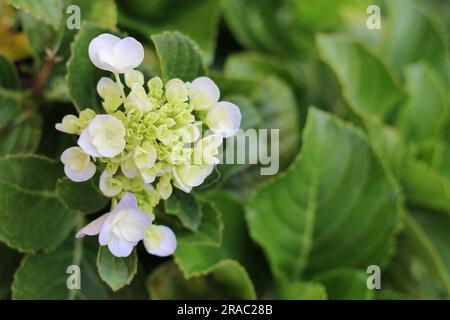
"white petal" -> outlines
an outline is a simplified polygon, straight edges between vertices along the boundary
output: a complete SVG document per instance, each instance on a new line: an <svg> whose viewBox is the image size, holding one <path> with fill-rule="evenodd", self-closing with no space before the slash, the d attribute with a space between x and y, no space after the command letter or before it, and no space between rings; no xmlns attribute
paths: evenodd
<svg viewBox="0 0 450 320"><path fill-rule="evenodd" d="M175 179L176 182L176 186L181 190L187 193L191 192L192 188L192 187L186 184L182 181L180 176L179 175L176 167L174 168L173 169L173 175Z"/></svg>
<svg viewBox="0 0 450 320"><path fill-rule="evenodd" d="M128 257L131 253L136 243L131 242L124 240L121 239L117 237L112 237L110 241L108 243L108 247L110 251L114 256L119 257Z"/></svg>
<svg viewBox="0 0 450 320"><path fill-rule="evenodd" d="M112 229L113 225L112 227L111 221L114 217L116 213L111 212L105 220L102 225L100 229L99 238L99 244L103 246L107 244L114 235L113 236Z"/></svg>
<svg viewBox="0 0 450 320"><path fill-rule="evenodd" d="M145 170L142 170L140 171L141 175L142 178L145 183L149 184L154 182L156 178L155 175L152 175L145 172Z"/></svg>
<svg viewBox="0 0 450 320"><path fill-rule="evenodd" d="M207 77L199 77L194 80L190 85L189 92L190 101L195 107L196 110L205 110L210 108L214 106L218 101L220 97L220 93L219 89L215 83L211 79Z"/></svg>
<svg viewBox="0 0 450 320"><path fill-rule="evenodd" d="M90 59L95 66L99 68L104 70L111 71L111 66L104 62L99 56L100 50L108 50L112 51L115 44L121 39L111 34L104 33L100 35L95 38L90 42L88 51Z"/></svg>
<svg viewBox="0 0 450 320"><path fill-rule="evenodd" d="M121 165L121 170L122 172L127 178L132 179L136 177L139 173L138 169L137 168L132 159L133 158L128 158L128 159L122 162Z"/></svg>
<svg viewBox="0 0 450 320"><path fill-rule="evenodd" d="M97 149L100 154L104 157L112 158L121 153L124 149L126 145L126 143L125 139L122 139L118 142L120 143L116 146L112 146L98 147Z"/></svg>
<svg viewBox="0 0 450 320"><path fill-rule="evenodd" d="M125 194L114 209L113 211L116 212L118 212L129 209L137 209L138 207L138 205L136 197L132 193L128 192L125 193Z"/></svg>
<svg viewBox="0 0 450 320"><path fill-rule="evenodd" d="M119 42L114 45L114 52L116 65L120 70L121 74L127 71L135 68L141 64L143 60L144 56L144 50L142 44L135 39L131 37L126 37Z"/></svg>
<svg viewBox="0 0 450 320"><path fill-rule="evenodd" d="M84 227L78 231L75 237L77 238L81 238L85 236L86 235L90 235L90 236L99 234L103 224L105 222L109 215L109 213L106 213L94 220Z"/></svg>
<svg viewBox="0 0 450 320"><path fill-rule="evenodd" d="M82 132L78 140L78 144L84 152L94 157L102 157L102 155L98 152L97 148L93 145L92 140L92 138L89 132L89 126L82 131Z"/></svg>
<svg viewBox="0 0 450 320"><path fill-rule="evenodd" d="M176 249L177 245L177 241L175 235L171 229L165 226L161 225L159 226L153 225L149 228L156 228L158 232L162 235L162 238L157 240L151 238L145 237L144 240L144 245L148 253L152 254L157 256L164 257L171 255Z"/></svg>
<svg viewBox="0 0 450 320"><path fill-rule="evenodd" d="M221 135L225 138L231 137L239 130L241 121L241 113L239 108L235 104L225 101L221 101L214 106L208 113L205 121L209 128L214 132Z"/></svg>
<svg viewBox="0 0 450 320"><path fill-rule="evenodd" d="M123 239L133 242L137 242L143 239L145 231L150 227L152 221L148 215L144 212L138 209L132 209L130 210L126 210L126 216L121 224L120 233Z"/></svg>
<svg viewBox="0 0 450 320"><path fill-rule="evenodd" d="M96 167L91 161L86 168L86 169L79 171L77 171L71 170L69 166L67 165L64 166L64 171L67 177L71 180L75 182L81 182L86 181L93 177L96 171Z"/></svg>

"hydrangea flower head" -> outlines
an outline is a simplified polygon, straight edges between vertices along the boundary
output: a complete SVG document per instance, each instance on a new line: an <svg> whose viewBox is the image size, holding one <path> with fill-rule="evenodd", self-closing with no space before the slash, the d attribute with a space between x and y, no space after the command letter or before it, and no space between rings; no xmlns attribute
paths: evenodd
<svg viewBox="0 0 450 320"><path fill-rule="evenodd" d="M67 134L79 135L78 145L65 150L61 157L67 177L76 182L90 180L97 171L100 175L99 188L103 194L114 199L113 203L119 203L112 210L93 221L78 232L77 237L88 235L99 235L99 245L107 245L112 254L118 257L128 256L139 241L143 240L146 249L151 255L164 256L172 254L176 248L176 236L169 227L152 224L156 218L153 209L162 199L166 200L171 196L174 187L187 192L202 184L219 162L217 157L224 138L233 136L240 127L241 115L239 108L230 102L220 101L220 90L209 77L199 77L190 83L174 78L165 83L157 76L146 81L143 74L135 69L142 62L144 54L142 44L130 37L122 39L109 34L102 34L91 41L88 54L93 64L99 68L113 73L114 79L105 76L98 80L97 88L105 113L99 115L87 107L77 116L68 114L55 128ZM205 128L212 133L200 137ZM121 82L122 73L125 85Z"/></svg>

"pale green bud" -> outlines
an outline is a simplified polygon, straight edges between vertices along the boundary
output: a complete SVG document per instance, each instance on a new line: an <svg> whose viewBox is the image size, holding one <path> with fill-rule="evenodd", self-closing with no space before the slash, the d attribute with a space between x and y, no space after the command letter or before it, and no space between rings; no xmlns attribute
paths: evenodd
<svg viewBox="0 0 450 320"><path fill-rule="evenodd" d="M150 91L151 88L156 89L163 89L164 84L160 77L157 76L150 79L147 83L147 85Z"/></svg>
<svg viewBox="0 0 450 320"><path fill-rule="evenodd" d="M172 139L172 134L170 130L167 126L168 125L160 125L157 129L157 139L161 141L163 144L168 145L171 143Z"/></svg>
<svg viewBox="0 0 450 320"><path fill-rule="evenodd" d="M188 93L189 95L188 89L185 83L179 79L171 79L173 80L169 80L166 84L166 97L168 102L174 104L187 101L188 99Z"/></svg>
<svg viewBox="0 0 450 320"><path fill-rule="evenodd" d="M158 182L156 187L162 199L167 200L170 196L172 193L172 186L170 182L171 182L171 174L166 174L162 176L161 176Z"/></svg>
<svg viewBox="0 0 450 320"><path fill-rule="evenodd" d="M125 81L126 85L130 88L134 85L144 86L144 76L140 71L136 70L130 70L125 73Z"/></svg>
<svg viewBox="0 0 450 320"><path fill-rule="evenodd" d="M72 134L79 134L80 129L79 120L75 115L66 115L62 120L62 122L55 125L55 128L60 131L65 133Z"/></svg>
<svg viewBox="0 0 450 320"><path fill-rule="evenodd" d="M149 142L144 142L141 146L137 147L134 152L133 157L134 162L139 169L148 168L154 165L156 161L157 157L157 155L155 147Z"/></svg>

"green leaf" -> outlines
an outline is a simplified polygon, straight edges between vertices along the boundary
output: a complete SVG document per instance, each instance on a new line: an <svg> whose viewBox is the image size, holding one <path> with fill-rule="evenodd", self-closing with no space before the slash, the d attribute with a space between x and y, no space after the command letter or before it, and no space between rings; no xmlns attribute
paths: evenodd
<svg viewBox="0 0 450 320"><path fill-rule="evenodd" d="M450 281L449 264L444 259L448 249L448 237L444 234L438 235L440 230L448 225L448 219L446 214L429 211L412 209L410 215L405 216L405 229L398 239L397 250L387 270L383 272L382 286L384 290L393 290L401 294L410 299L447 299L450 294ZM427 228L421 227L421 220L424 220Z"/></svg>
<svg viewBox="0 0 450 320"><path fill-rule="evenodd" d="M245 266L250 265L252 248L250 239L249 239L244 221L244 213L242 208L237 201L225 193L216 191L218 192L208 193L207 199L213 202L222 213L224 224L223 240L219 247L215 247L208 245L199 245L195 244L179 243L176 251L174 255L176 261L186 278L201 275L218 263L225 259L232 259L238 261Z"/></svg>
<svg viewBox="0 0 450 320"><path fill-rule="evenodd" d="M450 237L448 231L450 227L450 215L443 213L426 211L422 210L414 210L411 212L413 220L420 226L428 240L423 239L430 252L434 257L428 261L431 263L435 263L436 273L441 279L443 284L447 291L450 297L450 251L449 247L450 243Z"/></svg>
<svg viewBox="0 0 450 320"><path fill-rule="evenodd" d="M164 33L152 36L160 62L162 76L165 81L174 78L179 78L184 81L191 81L198 77L206 74L206 68L197 44L188 37L178 32L164 32Z"/></svg>
<svg viewBox="0 0 450 320"><path fill-rule="evenodd" d="M314 277L314 281L317 281L323 284L326 288L328 298L332 300L353 300L372 299L374 292L367 287L367 282L368 274L360 270L348 269L335 269L318 274Z"/></svg>
<svg viewBox="0 0 450 320"><path fill-rule="evenodd" d="M34 153L37 149L41 140L42 132L42 126L43 122L42 118L38 113L22 122L0 130L0 156L4 156L9 154L30 153Z"/></svg>
<svg viewBox="0 0 450 320"><path fill-rule="evenodd" d="M93 238L77 239L71 237L55 250L46 254L42 253L34 255L27 255L23 260L20 267L16 272L12 288L13 294L13 299L21 300L40 299L48 300L53 299L106 299L110 298L110 291L98 275L95 263L97 254L98 241ZM68 289L67 284L69 277L76 275L67 268L74 265L80 267L80 283L81 289Z"/></svg>
<svg viewBox="0 0 450 320"><path fill-rule="evenodd" d="M364 125L370 142L373 148L381 158L385 159L391 170L396 176L400 174L403 169L404 163L406 156L406 149L405 142L399 133L395 128L385 124L380 118L374 117L364 119Z"/></svg>
<svg viewBox="0 0 450 320"><path fill-rule="evenodd" d="M19 115L22 105L22 97L20 93L15 91L0 88L0 129L7 125L11 123L15 117Z"/></svg>
<svg viewBox="0 0 450 320"><path fill-rule="evenodd" d="M299 26L295 17L292 13L295 9L296 2L288 1L254 0L245 1L237 0L223 0L223 12L226 23L237 40L245 47L258 51L267 52L271 52L283 57L298 57L298 53L304 53L305 50L311 50L312 40L310 34L305 33L303 28Z"/></svg>
<svg viewBox="0 0 450 320"><path fill-rule="evenodd" d="M308 273L323 271L336 268L361 268L371 264L383 265L391 254L393 240L399 221L399 209L401 197L398 187L384 169L381 163L360 131L319 110L311 108L303 134L303 147L298 157L288 170L257 190L248 206L247 218L252 238L262 246L277 277L291 279L298 277L304 270Z"/></svg>
<svg viewBox="0 0 450 320"><path fill-rule="evenodd" d="M137 255L136 250L133 250L132 254L125 258L119 258L112 255L108 248L104 246L100 246L98 251L97 262L98 271L102 280L106 282L110 286L113 291L116 291L127 285L132 281L134 277L137 272Z"/></svg>
<svg viewBox="0 0 450 320"><path fill-rule="evenodd" d="M405 195L408 203L432 209L446 211L450 213L450 186L447 180L435 170L424 162L411 159L408 159L404 164L402 168L400 180L404 189Z"/></svg>
<svg viewBox="0 0 450 320"><path fill-rule="evenodd" d="M297 104L293 91L285 82L273 76L267 76L260 80L256 79L251 80L247 79L229 78L227 74L223 77L214 77L222 93L225 98L243 95L249 98L261 119L261 126L254 129L279 129L279 135L280 167L288 165L297 152L300 142L300 120L299 118L300 108Z"/></svg>
<svg viewBox="0 0 450 320"><path fill-rule="evenodd" d="M177 243L202 244L210 246L219 246L222 241L223 224L221 212L210 202L202 199L197 199L199 202L202 219L197 231L193 231L184 227L181 223L179 219L161 212L157 215L158 223L168 225L174 231L177 236Z"/></svg>
<svg viewBox="0 0 450 320"><path fill-rule="evenodd" d="M0 54L0 129L12 121L20 112L22 105L22 98L21 93L17 91L20 87L20 82L19 78L18 73L13 63L7 58L3 55Z"/></svg>
<svg viewBox="0 0 450 320"><path fill-rule="evenodd" d="M390 114L403 97L403 92L396 80L379 58L358 42L353 41L344 36L337 35L337 36L321 34L317 38L317 44L320 56L330 67L335 73L342 87L342 93L345 100L353 111L361 116L377 115L383 118Z"/></svg>
<svg viewBox="0 0 450 320"><path fill-rule="evenodd" d="M429 141L436 142L443 137L443 132L447 123L449 110L446 87L439 75L427 64L420 63L407 67L405 71L406 82L409 93L409 97L405 106L401 109L397 121L397 125L405 140L411 143L423 144Z"/></svg>
<svg viewBox="0 0 450 320"><path fill-rule="evenodd" d="M18 9L31 14L35 17L40 20L46 24L50 25L53 29L58 30L60 25L63 20L63 2L58 0L42 0L38 1L20 0L8 0L8 3Z"/></svg>
<svg viewBox="0 0 450 320"><path fill-rule="evenodd" d="M283 282L280 287L280 298L286 300L327 300L327 292L325 286L319 283L300 281L290 281L288 282Z"/></svg>
<svg viewBox="0 0 450 320"><path fill-rule="evenodd" d="M0 278L0 300L7 299L10 295L10 289L13 278L13 274L19 265L21 257L21 255L17 252L8 248L4 244L0 243L0 274L2 275Z"/></svg>
<svg viewBox="0 0 450 320"><path fill-rule="evenodd" d="M421 10L414 1L400 0L387 2L389 15L389 23L386 32L386 40L384 52L393 66L400 72L408 65L423 60L429 62L442 76L446 81L450 81L450 68L448 58L448 53L447 42L444 29L435 18Z"/></svg>
<svg viewBox="0 0 450 320"><path fill-rule="evenodd" d="M142 269L133 282L127 287L113 293L109 287L103 282L98 273L96 263L98 248L98 241L95 237L79 239L71 237L55 250L47 254L41 253L34 255L26 255L15 275L12 287L13 295L13 299L22 299L31 300L42 299L46 300L53 299L85 299L89 300L96 299L144 299L146 294L144 286L145 280L142 275ZM68 266L79 266L80 270L80 289L68 289L67 282L74 284L73 279L76 277L74 271L68 270Z"/></svg>
<svg viewBox="0 0 450 320"><path fill-rule="evenodd" d="M46 58L47 54L47 50L52 50L58 46L61 40L62 32L55 30L52 26L48 25L42 23L42 21L31 14L26 12L20 12L20 20L25 33L33 55L34 61L34 66L36 71L38 71L41 65L42 61Z"/></svg>
<svg viewBox="0 0 450 320"><path fill-rule="evenodd" d="M164 201L164 208L166 213L176 216L180 221L183 226L188 229L194 231L198 230L200 224L202 219L202 213L200 205L195 197L191 194L186 193L175 189L170 198Z"/></svg>
<svg viewBox="0 0 450 320"><path fill-rule="evenodd" d="M373 2L365 0L305 0L301 1L295 2L295 15L298 21L301 25L309 30L316 32L319 31L329 31L340 27L342 23L341 11L343 7L347 8L358 9L362 12L365 13L367 6Z"/></svg>
<svg viewBox="0 0 450 320"><path fill-rule="evenodd" d="M188 279L184 279L182 273L177 269L176 265L170 262L163 264L156 268L149 277L147 284L148 290L152 299L160 300L177 299L256 299L256 295L252 284L245 269L238 263L232 260L223 260L203 275Z"/></svg>
<svg viewBox="0 0 450 320"><path fill-rule="evenodd" d="M290 84L294 86L298 86L300 81L299 77L294 77L295 73L290 72L287 62L270 55L253 52L247 52L239 53L241 52L230 55L227 59L224 68L224 72L227 76L246 79L251 79L256 77L263 78L268 75L274 75Z"/></svg>
<svg viewBox="0 0 450 320"><path fill-rule="evenodd" d="M165 2L158 7L154 1L135 2L127 3L119 12L119 21L121 25L147 37L165 31L175 31L180 30L186 35L196 42L204 55L205 61L209 64L213 62L215 48L220 14L220 6L218 1L212 0L196 0L198 1L180 2Z"/></svg>
<svg viewBox="0 0 450 320"><path fill-rule="evenodd" d="M74 182L65 177L58 180L56 192L62 203L73 210L85 213L94 213L99 211L104 208L109 203L110 199L104 196L100 191L97 186L98 179L91 180L83 182Z"/></svg>
<svg viewBox="0 0 450 320"><path fill-rule="evenodd" d="M0 54L0 87L3 88L8 89L12 89L12 90L20 88L20 81L18 73L14 65L7 57L2 54Z"/></svg>
<svg viewBox="0 0 450 320"><path fill-rule="evenodd" d="M99 0L95 1L85 0L67 0L67 6L72 5L70 4L76 5L80 8L81 16L81 20L84 21L94 22L95 24L106 28L115 29L117 22L117 11L116 4L114 0Z"/></svg>
<svg viewBox="0 0 450 320"><path fill-rule="evenodd" d="M68 235L74 227L78 216L72 211L67 209L58 199L55 192L57 178L62 175L62 168L57 162L43 157L17 155L0 159L0 240L12 247L25 252L32 252L43 249L50 250L58 246Z"/></svg>
<svg viewBox="0 0 450 320"><path fill-rule="evenodd" d="M280 80L274 77L267 77L267 79L258 86L252 94L253 101L263 120L263 128L268 129L279 129L280 141L279 147L280 151L280 165L283 166L290 162L298 151L300 136L300 125L299 112L295 97L289 86Z"/></svg>
<svg viewBox="0 0 450 320"><path fill-rule="evenodd" d="M86 108L90 108L99 112L103 110L101 100L97 93L96 88L98 82L101 77L107 74L93 65L88 56L88 47L91 40L95 37L103 33L112 33L112 31L105 28L98 27L84 22L72 45L72 53L67 65L67 79L66 77L69 95L78 110L82 110Z"/></svg>

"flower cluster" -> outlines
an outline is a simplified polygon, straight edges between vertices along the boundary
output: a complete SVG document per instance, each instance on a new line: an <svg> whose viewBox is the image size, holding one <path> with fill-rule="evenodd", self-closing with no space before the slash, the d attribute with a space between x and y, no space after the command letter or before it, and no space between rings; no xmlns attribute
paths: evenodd
<svg viewBox="0 0 450 320"><path fill-rule="evenodd" d="M143 240L148 253L162 256L171 255L176 247L176 237L167 226L157 226L152 223L155 218L153 210L161 199L169 199L174 187L190 193L192 188L201 185L219 161L217 157L223 139L234 135L240 127L241 115L239 108L230 102L220 101L220 90L209 77L200 77L189 83L175 78L164 83L158 76L145 82L143 74L134 69L142 63L144 53L142 45L134 39L129 37L122 39L110 34L102 34L92 40L89 46L89 57L95 66L113 73L114 79L104 77L98 80L97 90L106 114L98 114L88 108L80 112L79 116L67 115L55 128L65 133L79 135L78 145L65 150L61 157L67 177L76 182L88 181L100 170L99 188L104 195L113 198L113 203L118 203L110 212L95 220L78 232L77 237L99 234L99 244L108 246L113 255L121 257L128 256L139 241ZM122 73L126 85L122 85L121 75Z"/></svg>

